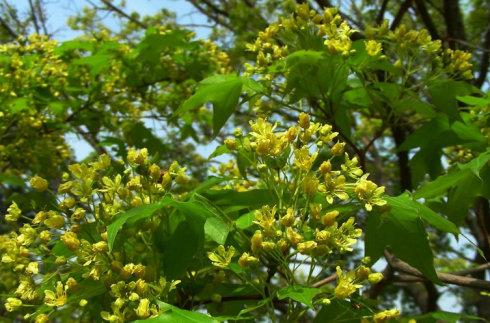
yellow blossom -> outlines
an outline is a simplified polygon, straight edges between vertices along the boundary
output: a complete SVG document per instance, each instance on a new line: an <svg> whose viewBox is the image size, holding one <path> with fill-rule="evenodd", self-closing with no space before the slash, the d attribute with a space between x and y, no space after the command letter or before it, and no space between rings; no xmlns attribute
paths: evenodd
<svg viewBox="0 0 490 323"><path fill-rule="evenodd" d="M397 318L400 314L400 311L397 309L391 309L389 310L385 310L376 314L375 314L373 318L375 323L385 322L391 319Z"/></svg>
<svg viewBox="0 0 490 323"><path fill-rule="evenodd" d="M45 304L51 307L60 307L66 304L67 300L66 289L67 289L65 285L65 288L59 280L56 285L55 291L49 290L45 290L44 293L45 294L44 301Z"/></svg>
<svg viewBox="0 0 490 323"><path fill-rule="evenodd" d="M365 45L366 52L371 56L376 56L380 53L382 49L382 44L377 41L373 40L369 40L364 43Z"/></svg>
<svg viewBox="0 0 490 323"><path fill-rule="evenodd" d="M17 204L14 202L12 202L10 206L9 206L7 210L7 214L5 216L5 220L11 222L16 222L19 218L21 215L21 211Z"/></svg>
<svg viewBox="0 0 490 323"><path fill-rule="evenodd" d="M344 274L339 266L336 267L337 277L337 285L334 291L335 296L340 299L344 299L348 297L357 291L357 290L363 286L355 283L355 276L350 273Z"/></svg>
<svg viewBox="0 0 490 323"><path fill-rule="evenodd" d="M369 282L372 284L376 284L380 282L383 278L383 274L381 273L371 273L368 277Z"/></svg>
<svg viewBox="0 0 490 323"><path fill-rule="evenodd" d="M40 192L41 192L45 191L48 187L48 181L43 178L39 176L35 176L30 179L30 183L31 187Z"/></svg>
<svg viewBox="0 0 490 323"><path fill-rule="evenodd" d="M29 274L33 274L34 275L39 273L39 266L38 262L30 262L27 266L25 271Z"/></svg>
<svg viewBox="0 0 490 323"><path fill-rule="evenodd" d="M246 252L244 252L240 257L238 261L238 264L242 267L247 267L252 266L258 264L259 260L255 257L250 255Z"/></svg>
<svg viewBox="0 0 490 323"><path fill-rule="evenodd" d="M235 248L232 246L229 247L227 251L223 245L221 245L217 247L217 249L213 252L208 252L208 257L212 262L213 265L222 268L227 268L230 263L235 253Z"/></svg>
<svg viewBox="0 0 490 323"><path fill-rule="evenodd" d="M37 315L34 322L37 323L49 323L49 316L46 314L40 314L38 315Z"/></svg>
<svg viewBox="0 0 490 323"><path fill-rule="evenodd" d="M136 315L140 318L147 318L149 315L150 317L150 303L149 299L145 298L144 298L140 300L140 301L137 308L135 310Z"/></svg>
<svg viewBox="0 0 490 323"><path fill-rule="evenodd" d="M381 198L384 193L385 188L383 186L379 187L373 182L366 179L367 175L364 175L356 185L355 192L359 200L364 203L364 205L367 211L371 211L373 205L382 206L386 204L386 201Z"/></svg>
<svg viewBox="0 0 490 323"><path fill-rule="evenodd" d="M74 251L78 249L80 245L80 242L78 238L76 233L70 231L66 231L61 237L61 239L66 246L71 250Z"/></svg>
<svg viewBox="0 0 490 323"><path fill-rule="evenodd" d="M22 306L22 302L20 299L16 298L9 297L4 305L6 310L9 312L12 312L16 310L21 306Z"/></svg>

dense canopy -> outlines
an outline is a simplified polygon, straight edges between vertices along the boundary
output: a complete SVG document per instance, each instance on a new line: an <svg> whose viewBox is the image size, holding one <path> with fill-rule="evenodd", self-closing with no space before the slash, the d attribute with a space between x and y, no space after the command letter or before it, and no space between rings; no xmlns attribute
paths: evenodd
<svg viewBox="0 0 490 323"><path fill-rule="evenodd" d="M188 1L195 12L177 12L184 1L162 8L158 1L151 1L154 11L145 16L132 1L78 1L84 8L64 20L74 36L63 41L50 26L52 6L43 0L29 0L25 4L4 0L0 5L0 321L65 322L208 322L261 321L284 322L452 322L490 319L490 98L488 72L490 61L490 3L481 0L327 1L222 0ZM182 23L182 14L193 14L201 23ZM80 159L81 143L92 149Z"/></svg>

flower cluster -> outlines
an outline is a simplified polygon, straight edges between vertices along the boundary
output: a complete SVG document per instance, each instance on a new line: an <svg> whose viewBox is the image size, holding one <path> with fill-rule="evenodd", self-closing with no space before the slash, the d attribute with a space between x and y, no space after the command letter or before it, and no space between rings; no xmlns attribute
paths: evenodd
<svg viewBox="0 0 490 323"><path fill-rule="evenodd" d="M184 169L175 162L166 170L149 161L147 150L130 149L127 156L128 164L112 160L108 155L102 155L94 162L87 164L74 164L69 167L69 173L65 173L56 193L57 201L56 208L40 210L29 223L21 224L22 211L14 201L8 209L5 219L18 230L2 237L1 247L2 252L1 267L14 273L18 277L17 286L12 288L13 295L6 300L5 307L9 312L22 309L26 317L34 317L38 322L66 311L75 311L76 318L82 319L86 315L84 311L91 298L103 293L107 293L111 301L106 310L101 313L103 319L113 322L122 322L130 319L145 318L158 313L154 300L164 300L166 295L177 286L178 281L168 281L153 269L147 271L149 258L145 235L156 223L127 240L132 247L109 252L107 227L119 213L136 206L150 203L166 194L175 187L186 183L188 179ZM33 189L43 191L47 189L47 182L37 175L30 182ZM114 174L114 170L123 167L122 173ZM34 305L34 311L27 311ZM106 292L104 286L111 288Z"/></svg>
<svg viewBox="0 0 490 323"><path fill-rule="evenodd" d="M252 212L253 220L250 229L250 247L240 253L232 246L226 247L221 245L208 257L219 270L232 268L233 259L237 258L238 265L243 268L253 270L262 266L275 266L288 263L302 257L312 258L312 262L328 269L328 260L353 251L353 246L361 234L361 230L355 227L355 218L344 211L346 205L355 206L371 211L374 206L381 206L386 204L382 197L385 187L379 187L368 179L360 168L356 157L351 158L344 152L345 144L335 140L338 134L332 130L332 126L311 122L309 114L301 113L297 124L279 131L281 125L259 118L251 123L251 132L247 135L243 135L242 131L235 131L235 137L226 139L226 147L249 161L248 167L245 171L249 174L247 181L253 181L255 188L269 189L274 192L274 203L265 205ZM344 273L340 267L336 268L338 280L337 286L330 296L342 299L350 297L366 282L377 283L382 279L382 275L371 271L367 266L361 265L357 269ZM301 273L284 265L278 270L290 285L301 283ZM306 280L306 284L313 284L317 278L310 274ZM328 294L321 300L323 304L330 302ZM258 270L258 279L266 279Z"/></svg>
<svg viewBox="0 0 490 323"><path fill-rule="evenodd" d="M101 320L117 322L154 317L165 311L164 301L182 307L189 301L200 304L208 289L240 282L259 290L263 295L268 290L299 284L313 285L328 271L337 276L337 287L320 289L315 304L328 304L334 298L341 299L352 298L363 285L380 282L383 275L370 271L367 260L351 271L338 260L335 266L329 265L329 259L341 259L351 252L362 231L354 225L357 211L384 205L383 188L371 182L359 167L357 159L349 157L331 126L312 122L307 114L301 114L297 124L287 128L260 118L250 123L251 130L246 136L239 130L225 142L230 152L240 154L242 160L238 169L235 163L227 162L220 169L224 179L211 185L213 194L265 192L268 202L229 211L216 206L192 189L193 181L188 177L186 169L175 162L164 168L154 162L146 149L129 149L125 161L112 159L109 155L101 155L91 162L70 165L56 191L52 192L44 179L39 176L32 177L29 184L34 191L54 194L56 204L43 206L33 215L26 214L14 201L8 209L5 218L14 229L8 234L0 237L2 255L0 272L13 272L14 278L3 301L6 311L40 322L69 317L76 320ZM167 258L159 251L162 247L161 236L184 220L179 214L164 206L147 214L148 210L169 199L195 216L215 208L217 213L227 214L225 226L234 227L226 244L216 244L216 237L203 245L203 254L189 272L168 278L168 263L180 260ZM146 215L136 226L116 226L118 237L114 237L114 225L131 215L136 217ZM307 278L299 267L290 265L307 258L311 259L311 271ZM231 218L236 211L251 219L245 226ZM207 282L201 291L193 282L197 278ZM278 285L270 280L276 273L284 280ZM202 210L197 211L189 205L199 199ZM210 297L213 302L220 302L221 296L214 292Z"/></svg>

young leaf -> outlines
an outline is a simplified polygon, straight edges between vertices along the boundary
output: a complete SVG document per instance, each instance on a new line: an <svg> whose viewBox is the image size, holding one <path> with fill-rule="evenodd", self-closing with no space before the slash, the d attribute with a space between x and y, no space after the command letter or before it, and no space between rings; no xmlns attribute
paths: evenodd
<svg viewBox="0 0 490 323"><path fill-rule="evenodd" d="M216 136L225 123L234 111L238 104L240 95L242 91L243 83L242 79L234 75L227 75L225 76L213 76L201 81L196 93L183 103L176 113L180 114L184 112L198 107L208 102L213 103L213 131Z"/></svg>
<svg viewBox="0 0 490 323"><path fill-rule="evenodd" d="M107 228L108 241L109 253L113 249L116 237L118 233L123 227L126 223L130 224L149 217L153 215L156 211L164 206L169 201L163 202L144 205L139 206L131 209L121 214L117 215L115 220Z"/></svg>
<svg viewBox="0 0 490 323"><path fill-rule="evenodd" d="M390 247L393 253L399 258L421 271L426 277L435 282L439 281L435 272L432 252L425 229L421 220L417 215L412 205L406 203L405 199L395 198L386 198L391 208L388 214L372 214L367 218L365 238L365 245L366 255L374 259L378 259L383 253L386 247Z"/></svg>
<svg viewBox="0 0 490 323"><path fill-rule="evenodd" d="M302 303L312 308L313 306L313 298L317 295L323 291L317 288L306 287L298 285L294 285L290 286L280 289L277 293L278 299L290 298L294 300Z"/></svg>
<svg viewBox="0 0 490 323"><path fill-rule="evenodd" d="M228 234L230 230L227 224L220 219L216 217L211 217L206 220L204 227L204 231L206 235L219 244L224 245L226 241Z"/></svg>
<svg viewBox="0 0 490 323"><path fill-rule="evenodd" d="M235 222L236 227L240 229L245 229L253 225L253 221L255 217L255 216L254 212L249 212L239 217Z"/></svg>

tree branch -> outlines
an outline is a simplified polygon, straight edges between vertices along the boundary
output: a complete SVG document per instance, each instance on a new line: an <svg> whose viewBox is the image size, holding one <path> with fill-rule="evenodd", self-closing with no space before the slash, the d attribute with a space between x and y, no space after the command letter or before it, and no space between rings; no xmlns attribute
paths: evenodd
<svg viewBox="0 0 490 323"><path fill-rule="evenodd" d="M38 22L34 5L32 1L33 0L29 0L28 3L29 3L31 18L33 22L33 24L37 34L40 34L40 28Z"/></svg>
<svg viewBox="0 0 490 323"><path fill-rule="evenodd" d="M416 9L418 12L422 21L429 32L430 36L431 35L432 39L440 39L436 26L435 26L431 17L425 5L425 0L415 0Z"/></svg>
<svg viewBox="0 0 490 323"><path fill-rule="evenodd" d="M328 284L335 281L337 278L337 274L335 273L313 284L312 287L318 288Z"/></svg>
<svg viewBox="0 0 490 323"><path fill-rule="evenodd" d="M487 77L488 70L490 66L490 25L489 25L486 30L484 37L483 47L483 51L482 56L480 61L479 72L478 76L475 80L475 85L479 88L481 88L485 81L486 81Z"/></svg>
<svg viewBox="0 0 490 323"><path fill-rule="evenodd" d="M467 48L455 40L466 40L464 25L459 3L459 0L443 0L443 7L444 17L448 38L449 47L453 49L465 49Z"/></svg>
<svg viewBox="0 0 490 323"><path fill-rule="evenodd" d="M394 30L395 29L399 26L401 22L403 17L408 10L411 5L412 1L413 0L405 0L401 5L390 27L390 30Z"/></svg>
<svg viewBox="0 0 490 323"><path fill-rule="evenodd" d="M440 281L448 284L482 290L490 291L490 281L483 280L470 277L455 275L454 274L437 272L436 274ZM417 269L413 267L407 263L397 258L389 252L385 251L385 257L390 265L395 269L413 277L408 278L412 281L427 281L428 279Z"/></svg>
<svg viewBox="0 0 490 323"><path fill-rule="evenodd" d="M378 25L382 23L384 19L384 15L386 11L389 0L384 0L382 3L375 21L376 21L376 25Z"/></svg>
<svg viewBox="0 0 490 323"><path fill-rule="evenodd" d="M121 16L125 18L134 23L140 27L146 29L148 28L148 26L142 22L136 19L132 16L128 14L121 9L110 2L111 1L105 0L101 0L109 9L110 10L115 12Z"/></svg>

